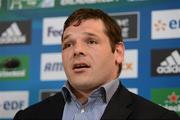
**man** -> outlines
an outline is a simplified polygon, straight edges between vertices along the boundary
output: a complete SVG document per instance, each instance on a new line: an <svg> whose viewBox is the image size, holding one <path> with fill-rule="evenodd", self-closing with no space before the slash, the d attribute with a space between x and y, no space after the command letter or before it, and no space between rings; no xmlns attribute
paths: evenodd
<svg viewBox="0 0 180 120"><path fill-rule="evenodd" d="M180 119L176 113L168 110L152 103L152 102L146 100L141 97L134 94L128 91L120 82L118 78L121 71L124 54L124 47L121 34L121 31L116 22L110 17L106 14L100 10L96 9L79 9L70 15L70 17L65 21L64 28L62 38L62 60L67 78L68 78L68 82L63 86L62 91L54 96L50 97L45 100L17 113L14 119L52 119L75 120L135 120L133 119L142 120L147 120L145 119L154 120L162 120L160 119L176 120Z"/></svg>

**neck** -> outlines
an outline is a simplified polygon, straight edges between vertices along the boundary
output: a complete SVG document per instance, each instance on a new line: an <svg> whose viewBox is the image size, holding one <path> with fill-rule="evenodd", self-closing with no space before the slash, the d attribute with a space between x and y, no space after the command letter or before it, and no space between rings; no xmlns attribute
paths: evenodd
<svg viewBox="0 0 180 120"><path fill-rule="evenodd" d="M91 92L92 91L83 91L77 90L71 87L71 90L72 92L81 103L84 104L88 102L88 98Z"/></svg>

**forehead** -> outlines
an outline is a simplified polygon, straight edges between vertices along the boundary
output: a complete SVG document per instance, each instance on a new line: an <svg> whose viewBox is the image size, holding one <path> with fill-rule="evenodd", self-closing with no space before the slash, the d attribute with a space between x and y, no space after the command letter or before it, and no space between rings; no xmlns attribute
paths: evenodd
<svg viewBox="0 0 180 120"><path fill-rule="evenodd" d="M65 29L63 36L65 37L67 34L72 33L87 32L97 33L104 32L105 30L104 23L99 19L90 19L86 20L83 20L79 22L80 21L76 21L74 22L69 26Z"/></svg>

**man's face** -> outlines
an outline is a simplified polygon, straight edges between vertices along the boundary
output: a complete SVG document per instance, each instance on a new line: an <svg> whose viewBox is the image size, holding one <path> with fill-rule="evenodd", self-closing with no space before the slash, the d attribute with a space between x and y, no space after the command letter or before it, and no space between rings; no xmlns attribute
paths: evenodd
<svg viewBox="0 0 180 120"><path fill-rule="evenodd" d="M115 52L113 53L111 49L109 39L105 33L105 29L103 24L101 20L97 20L91 19L90 20L86 20L81 22L81 24L77 26L72 26L75 24L73 24L65 29L64 34L62 45L63 46L62 55L62 60L64 67L65 72L67 76L69 82L74 89L86 92L91 91L104 84L111 80L115 79L117 76L117 72L119 68L119 64L122 62L123 58L124 48L122 44L118 45L117 46Z"/></svg>

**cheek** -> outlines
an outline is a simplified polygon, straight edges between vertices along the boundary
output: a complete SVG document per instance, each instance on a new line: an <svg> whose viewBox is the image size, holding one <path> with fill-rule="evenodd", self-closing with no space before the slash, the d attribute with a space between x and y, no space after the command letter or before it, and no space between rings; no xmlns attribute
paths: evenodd
<svg viewBox="0 0 180 120"><path fill-rule="evenodd" d="M64 64L65 59L63 53L62 56L62 63Z"/></svg>
<svg viewBox="0 0 180 120"><path fill-rule="evenodd" d="M71 63L72 61L72 57L71 59L70 54L64 53L62 53L62 63L65 69L68 69L68 67Z"/></svg>
<svg viewBox="0 0 180 120"><path fill-rule="evenodd" d="M65 67L67 63L67 56L63 54L62 55L62 63Z"/></svg>
<svg viewBox="0 0 180 120"><path fill-rule="evenodd" d="M64 51L62 53L62 59L65 63L67 60L69 55L68 52Z"/></svg>
<svg viewBox="0 0 180 120"><path fill-rule="evenodd" d="M94 62L98 65L96 66L102 67L106 67L107 65L107 63L108 65L112 56L106 54L108 53L103 51L101 53L100 51L98 55L97 53L94 57Z"/></svg>

